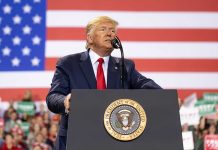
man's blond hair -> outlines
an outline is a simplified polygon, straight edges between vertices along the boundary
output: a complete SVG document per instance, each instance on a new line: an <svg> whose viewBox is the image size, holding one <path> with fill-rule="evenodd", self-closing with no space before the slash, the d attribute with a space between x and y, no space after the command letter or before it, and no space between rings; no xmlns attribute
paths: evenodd
<svg viewBox="0 0 218 150"><path fill-rule="evenodd" d="M100 17L96 17L89 21L87 25L85 31L86 29L86 35L92 33L98 25L104 23L108 23L108 22L113 24L115 27L118 26L118 22L115 20L107 16L98 16ZM87 50L89 48L89 44L87 40L86 47Z"/></svg>

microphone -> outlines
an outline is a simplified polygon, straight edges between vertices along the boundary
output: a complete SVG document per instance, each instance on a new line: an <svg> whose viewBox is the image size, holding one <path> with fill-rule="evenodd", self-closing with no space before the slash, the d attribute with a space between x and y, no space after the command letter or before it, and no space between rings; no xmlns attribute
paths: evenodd
<svg viewBox="0 0 218 150"><path fill-rule="evenodd" d="M124 90L124 54L122 45L120 40L116 35L115 37L111 42L111 43L113 47L113 48L118 49L120 49L121 55L121 85Z"/></svg>
<svg viewBox="0 0 218 150"><path fill-rule="evenodd" d="M113 48L117 49L122 47L122 45L118 37L116 36L111 42L111 43L113 47Z"/></svg>

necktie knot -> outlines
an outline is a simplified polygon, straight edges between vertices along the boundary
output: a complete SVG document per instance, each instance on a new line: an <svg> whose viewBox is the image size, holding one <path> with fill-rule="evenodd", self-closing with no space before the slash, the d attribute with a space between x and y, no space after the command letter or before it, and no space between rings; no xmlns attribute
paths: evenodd
<svg viewBox="0 0 218 150"><path fill-rule="evenodd" d="M99 63L100 64L104 63L104 59L102 58L100 58L97 60Z"/></svg>

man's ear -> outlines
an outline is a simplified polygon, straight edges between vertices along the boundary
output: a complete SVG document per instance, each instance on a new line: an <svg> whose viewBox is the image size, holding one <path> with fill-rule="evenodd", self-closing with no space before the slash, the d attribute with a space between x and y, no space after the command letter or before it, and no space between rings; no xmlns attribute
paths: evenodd
<svg viewBox="0 0 218 150"><path fill-rule="evenodd" d="M87 39L88 43L93 43L93 38L91 34L89 34L91 33L87 34Z"/></svg>

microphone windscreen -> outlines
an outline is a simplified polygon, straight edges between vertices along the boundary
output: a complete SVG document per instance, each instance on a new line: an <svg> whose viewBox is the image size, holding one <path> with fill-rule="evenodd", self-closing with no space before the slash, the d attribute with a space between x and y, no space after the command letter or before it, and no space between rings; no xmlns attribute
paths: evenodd
<svg viewBox="0 0 218 150"><path fill-rule="evenodd" d="M117 49L121 47L120 46L119 42L117 38L114 38L111 42L111 43L113 47L113 48Z"/></svg>

